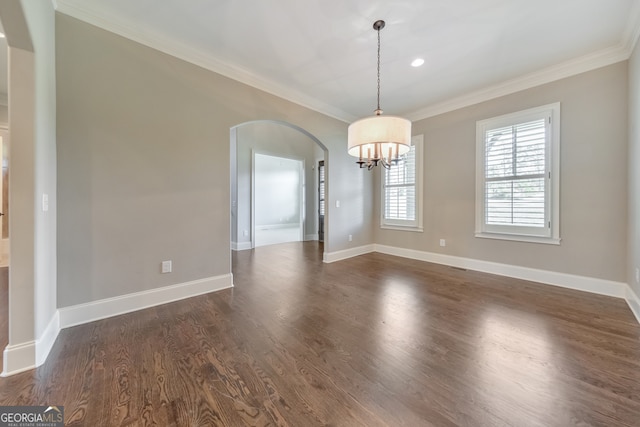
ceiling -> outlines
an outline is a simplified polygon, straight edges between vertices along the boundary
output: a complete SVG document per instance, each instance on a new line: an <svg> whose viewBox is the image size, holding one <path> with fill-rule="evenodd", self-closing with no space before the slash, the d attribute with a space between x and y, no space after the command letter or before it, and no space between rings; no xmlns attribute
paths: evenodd
<svg viewBox="0 0 640 427"><path fill-rule="evenodd" d="M376 32L371 28L374 20L383 19L388 25L381 31L382 47L381 105L386 114L402 115L414 120L627 59L640 29L640 0L260 0L135 0L56 0L57 10L108 30L345 121L371 115L376 106ZM420 68L410 67L415 57L423 57L426 63Z"/></svg>

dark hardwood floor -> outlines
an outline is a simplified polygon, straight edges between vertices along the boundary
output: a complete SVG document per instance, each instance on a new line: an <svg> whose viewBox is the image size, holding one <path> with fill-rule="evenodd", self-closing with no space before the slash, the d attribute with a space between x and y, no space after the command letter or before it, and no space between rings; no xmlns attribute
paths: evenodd
<svg viewBox="0 0 640 427"><path fill-rule="evenodd" d="M317 242L286 244L234 253L235 288L63 330L44 366L32 371L0 379L0 405L64 404L67 425L100 426L370 426L640 426L640 327L623 300L373 253L332 264L323 264Z"/></svg>
<svg viewBox="0 0 640 427"><path fill-rule="evenodd" d="M8 267L2 267L0 270L0 369L3 369L3 352L8 342Z"/></svg>

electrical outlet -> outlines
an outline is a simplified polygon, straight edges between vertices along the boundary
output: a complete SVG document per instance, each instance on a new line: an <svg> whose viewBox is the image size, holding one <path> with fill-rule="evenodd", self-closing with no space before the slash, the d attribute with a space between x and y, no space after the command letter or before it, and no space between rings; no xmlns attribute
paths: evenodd
<svg viewBox="0 0 640 427"><path fill-rule="evenodd" d="M172 271L172 261L170 260L166 260L168 261L162 261L161 266L161 272L162 274L167 273L171 273Z"/></svg>
<svg viewBox="0 0 640 427"><path fill-rule="evenodd" d="M444 239L440 239L439 244L441 247L445 247L446 245L446 240Z"/></svg>
<svg viewBox="0 0 640 427"><path fill-rule="evenodd" d="M348 240L350 243L353 239L353 237L350 233L348 236Z"/></svg>

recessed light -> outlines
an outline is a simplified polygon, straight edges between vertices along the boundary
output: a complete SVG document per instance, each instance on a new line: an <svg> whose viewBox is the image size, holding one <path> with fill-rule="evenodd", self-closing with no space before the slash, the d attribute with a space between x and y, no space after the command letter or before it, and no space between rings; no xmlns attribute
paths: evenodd
<svg viewBox="0 0 640 427"><path fill-rule="evenodd" d="M0 33L0 38L5 38L5 34L1 32Z"/></svg>
<svg viewBox="0 0 640 427"><path fill-rule="evenodd" d="M415 67L419 67L423 65L425 61L421 58L416 58L411 62L411 66Z"/></svg>

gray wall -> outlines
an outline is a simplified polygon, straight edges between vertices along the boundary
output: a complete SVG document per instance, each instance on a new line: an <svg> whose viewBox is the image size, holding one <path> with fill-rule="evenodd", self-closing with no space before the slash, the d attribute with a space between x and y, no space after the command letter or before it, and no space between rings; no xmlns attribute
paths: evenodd
<svg viewBox="0 0 640 427"><path fill-rule="evenodd" d="M35 264L35 318L36 336L40 338L57 310L56 293L57 262L56 257L57 236L56 223L57 225L56 184L57 175L56 152L56 85L55 62L55 12L51 3L44 1L38 2L22 1L34 48L35 58L35 145L34 155L35 163L35 249L36 253ZM48 197L48 211L43 212L41 201L44 194Z"/></svg>
<svg viewBox="0 0 640 427"><path fill-rule="evenodd" d="M20 349L27 351L35 344L34 358L40 363L48 350L42 347L52 343L42 338L56 311L56 156L55 51L54 14L52 2L43 1L33 2L1 0L0 5L0 14L6 34L9 48L9 92L11 145L10 166L11 170L10 193L11 218L10 223L10 245L11 257L9 307L9 343L15 350L9 351L9 360L5 359L5 371L33 365L34 360L14 360L27 357ZM43 212L40 202L44 193L49 195L49 211Z"/></svg>
<svg viewBox="0 0 640 427"><path fill-rule="evenodd" d="M284 124L267 121L247 123L236 128L237 158L236 156L237 176L232 176L232 186L237 185L237 226L231 236L237 235L235 242L244 243L251 241L251 236L243 236L243 230L251 230L251 191L252 149L259 153L305 160L306 198L306 217L304 235L317 234L317 215L316 166L316 149L319 145L305 134Z"/></svg>
<svg viewBox="0 0 640 427"><path fill-rule="evenodd" d="M0 105L0 126L6 126L8 123L8 107L3 105Z"/></svg>
<svg viewBox="0 0 640 427"><path fill-rule="evenodd" d="M629 158L629 234L629 263L628 282L637 295L640 296L640 284L636 279L635 270L640 267L640 43L637 43L633 54L629 62Z"/></svg>
<svg viewBox="0 0 640 427"><path fill-rule="evenodd" d="M318 138L328 150L328 192L332 201L342 200L341 208L328 209L329 240L325 244L325 250L334 251L372 243L371 196L373 178L357 168L345 151L347 124L302 107L61 14L56 14L56 33L58 180L58 306L63 307L194 280L230 273L230 128L252 120L279 120L299 126ZM173 274L159 275L160 261L173 259ZM347 234L354 234L354 242L348 242ZM349 184L332 186L332 182Z"/></svg>
<svg viewBox="0 0 640 427"><path fill-rule="evenodd" d="M610 66L413 123L413 135L424 134L424 207L424 233L400 232L375 228L376 243L456 256L597 278L626 282L627 206L627 61ZM555 102L561 102L561 152L560 233L562 240L560 246L475 238L475 129L476 121ZM376 221L379 221L379 191L376 190ZM445 238L448 246L441 248L437 242Z"/></svg>

